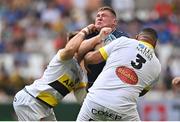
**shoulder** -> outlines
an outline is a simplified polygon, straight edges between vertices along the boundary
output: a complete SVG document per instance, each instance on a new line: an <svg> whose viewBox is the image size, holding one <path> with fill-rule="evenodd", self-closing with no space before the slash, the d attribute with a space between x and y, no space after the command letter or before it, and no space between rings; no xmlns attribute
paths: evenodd
<svg viewBox="0 0 180 122"><path fill-rule="evenodd" d="M119 48L128 47L131 45L136 45L137 43L137 41L133 41L135 40L130 38L123 36L121 37L120 37L116 39L104 47L107 49L112 51L114 49L115 50Z"/></svg>
<svg viewBox="0 0 180 122"><path fill-rule="evenodd" d="M116 39L117 42L122 44L123 43L128 43L126 44L134 42L137 43L137 41L135 41L135 39L130 38L123 36L120 37Z"/></svg>
<svg viewBox="0 0 180 122"><path fill-rule="evenodd" d="M117 38L121 37L122 36L128 37L130 36L126 33L117 28L112 34Z"/></svg>

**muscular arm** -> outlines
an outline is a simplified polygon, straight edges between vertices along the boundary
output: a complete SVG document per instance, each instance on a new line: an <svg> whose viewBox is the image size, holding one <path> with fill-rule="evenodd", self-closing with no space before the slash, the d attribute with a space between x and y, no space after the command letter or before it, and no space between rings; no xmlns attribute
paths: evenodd
<svg viewBox="0 0 180 122"><path fill-rule="evenodd" d="M66 60L70 59L74 56L75 52L77 52L78 49L82 41L84 40L85 34L81 32L80 32L68 42L64 49L61 50L60 57L62 60Z"/></svg>
<svg viewBox="0 0 180 122"><path fill-rule="evenodd" d="M78 50L78 55L79 59L83 59L81 58L84 57L85 54L91 50L95 48L96 45L101 44L102 44L101 40L108 36L112 31L112 29L110 28L105 28L101 29L100 33L96 36L84 41L83 44L82 42Z"/></svg>
<svg viewBox="0 0 180 122"><path fill-rule="evenodd" d="M92 51L87 53L84 58L84 61L86 65L91 64L96 64L100 63L104 61L104 59L99 50L95 50L97 51Z"/></svg>
<svg viewBox="0 0 180 122"><path fill-rule="evenodd" d="M76 35L66 44L65 48L61 50L60 57L62 60L66 60L71 59L78 50L80 45L84 39L84 38L87 34L91 34L90 33L95 27L95 25L93 24L91 24L89 25L81 30L81 31L76 34L78 35Z"/></svg>
<svg viewBox="0 0 180 122"><path fill-rule="evenodd" d="M101 43L101 37L98 35L82 42L78 50L78 56L79 60L81 60L87 52L88 52L93 49L94 49L97 44Z"/></svg>

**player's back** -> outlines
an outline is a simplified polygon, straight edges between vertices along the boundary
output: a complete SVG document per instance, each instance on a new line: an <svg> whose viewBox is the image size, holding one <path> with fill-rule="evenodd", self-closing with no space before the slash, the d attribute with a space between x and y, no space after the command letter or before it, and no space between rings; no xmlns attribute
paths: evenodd
<svg viewBox="0 0 180 122"><path fill-rule="evenodd" d="M87 73L88 79L88 88L90 88L98 76L101 72L102 72L104 65L105 67L106 61L104 61L98 64L90 64L88 65L88 69L91 71ZM118 29L115 30L110 34L108 36L104 41L104 42L106 45L113 41L114 40L122 36L124 36L128 37L128 35L120 30ZM89 38L98 34L99 33L97 33L93 35L89 37L87 38Z"/></svg>
<svg viewBox="0 0 180 122"><path fill-rule="evenodd" d="M133 40L135 39L130 39L125 37L121 37L108 45L108 46L104 47L104 49L107 53L108 57L106 64L103 70L98 77L93 85L89 90L89 93L87 97L88 99L93 100L102 104L106 106L110 106L110 109L116 110L120 108L124 108L125 111L130 106L134 108L135 105L140 92L144 89L143 88L147 86L152 84L157 79L160 72L160 65L159 61L155 55L154 50L151 45L148 44L141 41Z"/></svg>

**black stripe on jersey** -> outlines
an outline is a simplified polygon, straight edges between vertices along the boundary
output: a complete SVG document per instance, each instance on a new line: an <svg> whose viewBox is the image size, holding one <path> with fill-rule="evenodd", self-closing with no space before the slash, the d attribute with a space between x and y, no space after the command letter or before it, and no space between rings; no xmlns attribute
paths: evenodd
<svg viewBox="0 0 180 122"><path fill-rule="evenodd" d="M52 108L54 107L44 101L37 97L35 98L44 104L51 108Z"/></svg>
<svg viewBox="0 0 180 122"><path fill-rule="evenodd" d="M59 92L61 95L65 96L69 93L71 92L62 84L57 80L53 82L49 84L49 85Z"/></svg>

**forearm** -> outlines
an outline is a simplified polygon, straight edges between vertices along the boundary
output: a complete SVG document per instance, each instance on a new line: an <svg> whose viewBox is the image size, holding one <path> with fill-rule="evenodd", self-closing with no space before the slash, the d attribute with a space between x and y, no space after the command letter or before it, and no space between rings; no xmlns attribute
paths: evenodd
<svg viewBox="0 0 180 122"><path fill-rule="evenodd" d="M87 53L84 57L84 62L86 65L91 64L96 64L100 63L104 61L104 59L98 50L94 51L92 51Z"/></svg>
<svg viewBox="0 0 180 122"><path fill-rule="evenodd" d="M80 31L77 35L72 38L67 44L65 48L67 51L68 49L70 53L68 54L72 53L74 55L75 52L77 52L80 45L84 39L85 35L84 33Z"/></svg>
<svg viewBox="0 0 180 122"><path fill-rule="evenodd" d="M80 45L86 36L94 31L96 30L94 29L96 29L94 24L91 24L89 25L81 30L81 31L76 34L78 35L76 35L66 44L65 48L61 51L60 56L60 57L62 60L66 60L71 59L78 50L80 46Z"/></svg>
<svg viewBox="0 0 180 122"><path fill-rule="evenodd" d="M63 51L60 56L62 60L66 60L70 59L74 56L75 52L77 52L80 45L84 39L85 35L83 32L80 32L70 40L67 44L63 50Z"/></svg>
<svg viewBox="0 0 180 122"><path fill-rule="evenodd" d="M82 58L82 56L83 58L85 54L91 50L95 48L96 45L102 43L102 40L106 38L112 31L112 29L110 28L105 28L107 27L103 28L102 28L100 32L97 36L93 37L90 39L83 42L80 47L78 51L79 62Z"/></svg>
<svg viewBox="0 0 180 122"><path fill-rule="evenodd" d="M91 50L93 50L97 44L98 45L101 41L101 39L99 35L96 36L84 41L85 42L82 42L78 50L78 57L82 59L82 56L83 58L85 54Z"/></svg>

